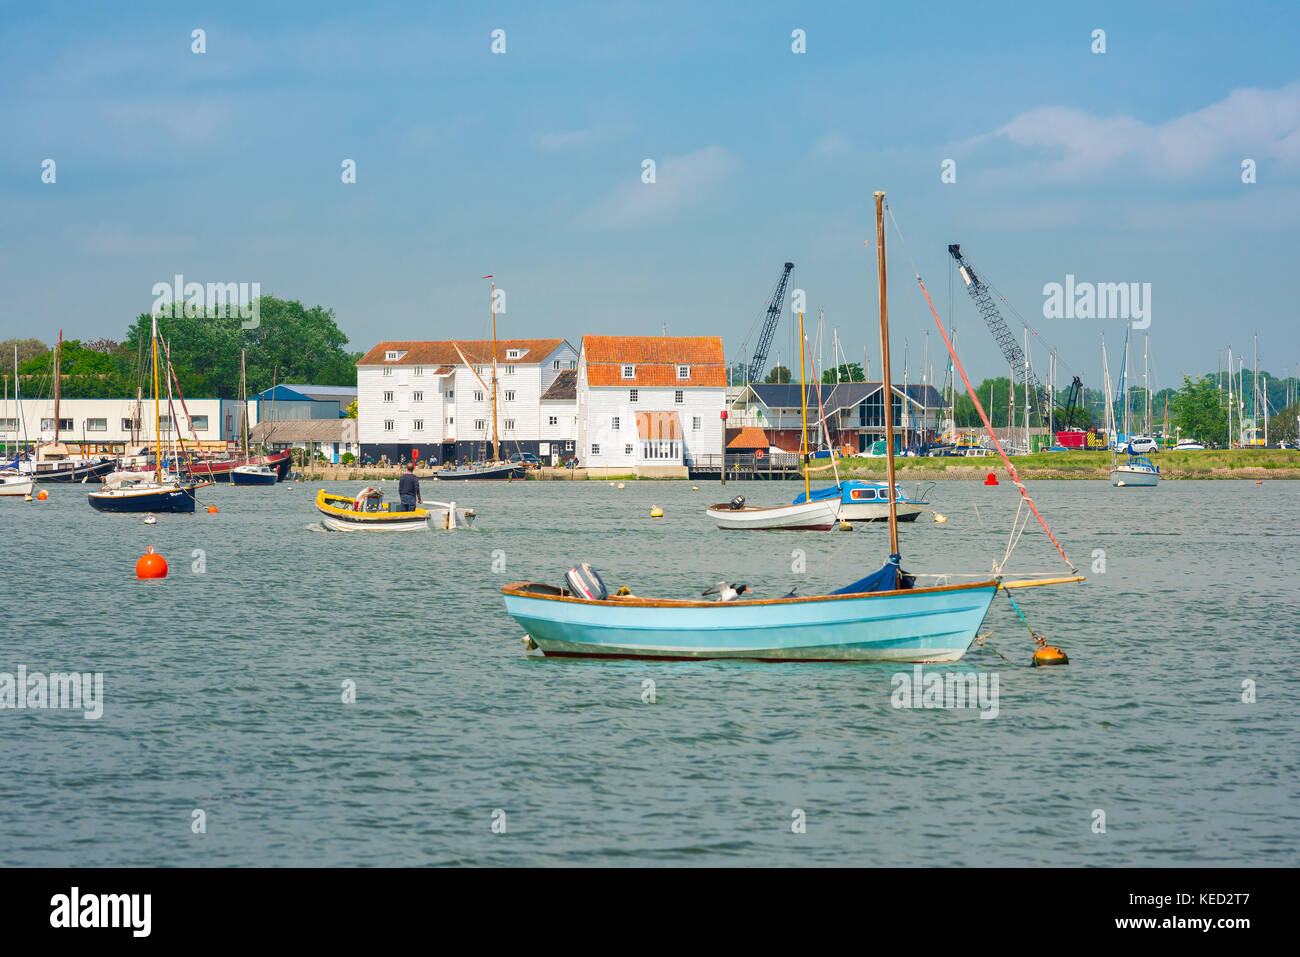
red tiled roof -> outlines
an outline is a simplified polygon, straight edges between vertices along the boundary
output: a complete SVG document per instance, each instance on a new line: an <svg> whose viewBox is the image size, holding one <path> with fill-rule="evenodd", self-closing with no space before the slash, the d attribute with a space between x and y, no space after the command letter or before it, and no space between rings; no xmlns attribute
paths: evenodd
<svg viewBox="0 0 1300 957"><path fill-rule="evenodd" d="M357 362L358 366L374 365L429 366L462 364L456 346L470 362L488 364L492 361L493 340L453 340L438 341L380 341ZM496 344L496 356L498 364L534 364L542 362L566 340L558 338L550 339L499 339ZM401 359L386 361L384 357L389 349L406 353ZM507 360L508 350L523 350L522 358Z"/></svg>
<svg viewBox="0 0 1300 957"><path fill-rule="evenodd" d="M727 449L768 449L771 444L762 428L753 427L743 427L736 436L727 443Z"/></svg>
<svg viewBox="0 0 1300 957"><path fill-rule="evenodd" d="M583 336L583 347L587 370L587 381L590 386L625 386L726 387L726 371L721 337L663 337ZM635 378L622 378L622 367L626 364L635 365ZM678 379L677 365L690 365L690 378Z"/></svg>

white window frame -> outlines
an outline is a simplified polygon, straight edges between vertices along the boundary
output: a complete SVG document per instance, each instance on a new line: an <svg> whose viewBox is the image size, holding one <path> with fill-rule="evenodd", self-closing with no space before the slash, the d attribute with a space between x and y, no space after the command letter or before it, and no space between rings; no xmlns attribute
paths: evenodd
<svg viewBox="0 0 1300 957"><path fill-rule="evenodd" d="M634 403L638 402L639 395L638 390L634 388L629 390L629 402Z"/></svg>
<svg viewBox="0 0 1300 957"><path fill-rule="evenodd" d="M395 431L395 420L384 420L384 432L390 432Z"/></svg>
<svg viewBox="0 0 1300 957"><path fill-rule="evenodd" d="M412 427L413 431L423 431L424 425L424 419L414 419L412 423Z"/></svg>
<svg viewBox="0 0 1300 957"><path fill-rule="evenodd" d="M690 365L680 364L677 367L677 380L690 380Z"/></svg>
<svg viewBox="0 0 1300 957"><path fill-rule="evenodd" d="M684 404L684 390L675 390L675 398L674 400L676 404Z"/></svg>
<svg viewBox="0 0 1300 957"><path fill-rule="evenodd" d="M621 364L621 377L625 380L634 380L636 377L636 368L635 364Z"/></svg>
<svg viewBox="0 0 1300 957"><path fill-rule="evenodd" d="M392 391L385 391L383 394L383 401L386 403L390 403L394 402L394 397L395 393Z"/></svg>

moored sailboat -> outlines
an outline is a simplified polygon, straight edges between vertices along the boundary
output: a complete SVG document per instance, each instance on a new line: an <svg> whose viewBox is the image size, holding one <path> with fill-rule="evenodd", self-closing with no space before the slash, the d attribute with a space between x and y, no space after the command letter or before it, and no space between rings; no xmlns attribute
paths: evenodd
<svg viewBox="0 0 1300 957"><path fill-rule="evenodd" d="M127 513L194 513L196 483L182 480L179 474L165 473L161 469L164 458L161 444L158 336L156 317L152 318L151 332L155 417L155 466L152 478L146 473L117 473L97 491L88 493L89 504L97 511Z"/></svg>
<svg viewBox="0 0 1300 957"><path fill-rule="evenodd" d="M1067 579L1003 583L996 564L992 575L970 583L915 588L915 577L902 571L898 540L897 504L893 495L888 496L891 553L884 567L835 591L815 596L749 600L740 597L748 588L711 589L732 599L718 601L654 599L610 592L587 565L568 573L568 588L523 581L502 587L507 612L525 629L530 646L546 655L672 659L738 658L770 661L815 660L941 663L960 659L972 643L998 588L1083 580L1080 575ZM882 205L885 193L875 192L883 381L890 382L889 347ZM887 387L884 396L888 488L895 488L892 393Z"/></svg>
<svg viewBox="0 0 1300 957"><path fill-rule="evenodd" d="M738 496L729 502L708 507L705 512L721 530L829 530L836 527L840 519L840 503L838 498L811 498L808 470L809 451L807 437L807 395L804 348L803 312L799 311L801 417L802 426L800 454L802 462L805 490L802 500L789 505L769 506L747 506L743 496Z"/></svg>

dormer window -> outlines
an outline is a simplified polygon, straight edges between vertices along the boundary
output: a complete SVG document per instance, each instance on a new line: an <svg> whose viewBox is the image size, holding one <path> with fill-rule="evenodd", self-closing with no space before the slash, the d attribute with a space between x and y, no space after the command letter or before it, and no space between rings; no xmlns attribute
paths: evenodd
<svg viewBox="0 0 1300 957"><path fill-rule="evenodd" d="M525 353L525 350L519 349L508 349L506 357L509 360L516 360L522 358Z"/></svg>
<svg viewBox="0 0 1300 957"><path fill-rule="evenodd" d="M404 350L387 350L385 353L385 362L399 361L408 353Z"/></svg>
<svg viewBox="0 0 1300 957"><path fill-rule="evenodd" d="M630 380L636 378L636 368L634 364L623 364L621 368L621 374L623 379Z"/></svg>
<svg viewBox="0 0 1300 957"><path fill-rule="evenodd" d="M677 380L690 380L690 365L677 365Z"/></svg>

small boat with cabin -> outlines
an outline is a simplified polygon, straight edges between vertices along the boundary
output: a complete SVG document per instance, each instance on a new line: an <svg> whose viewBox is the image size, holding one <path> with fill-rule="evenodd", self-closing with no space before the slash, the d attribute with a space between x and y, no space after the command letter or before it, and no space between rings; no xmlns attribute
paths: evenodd
<svg viewBox="0 0 1300 957"><path fill-rule="evenodd" d="M810 494L800 493L795 500L795 505L810 499L814 501L839 501L839 519L847 521L887 522L889 518L889 487L886 483L855 480L845 480L822 489L813 489ZM915 496L907 497L900 487L894 486L894 495L897 520L909 522L916 520L929 504L924 495L918 491Z"/></svg>
<svg viewBox="0 0 1300 957"><path fill-rule="evenodd" d="M426 529L445 530L470 527L476 516L476 510L457 506L454 502L427 502L421 507L406 511L391 507L390 503L384 501L384 492L370 485L354 497L330 493L322 489L317 494L315 504L325 527L335 531L374 531L378 532L411 531Z"/></svg>

